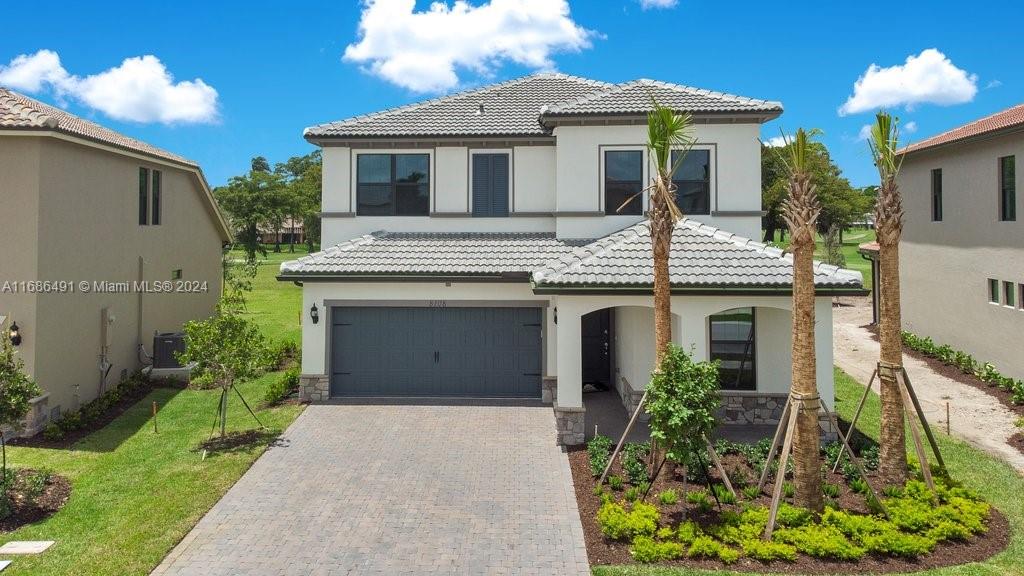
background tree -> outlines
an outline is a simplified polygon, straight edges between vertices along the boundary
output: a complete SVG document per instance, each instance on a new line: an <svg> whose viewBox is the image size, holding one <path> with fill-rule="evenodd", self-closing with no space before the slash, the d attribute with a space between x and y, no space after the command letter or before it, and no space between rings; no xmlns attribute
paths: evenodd
<svg viewBox="0 0 1024 576"><path fill-rule="evenodd" d="M815 130L807 131L800 128L791 141L787 138L785 162L789 173L789 192L782 206L782 213L790 232L790 246L793 254L792 325L792 367L791 400L794 409L800 408L793 440L795 503L818 513L823 511L823 500L818 416L820 403L816 379L814 258L816 226L822 209L816 194L816 184L810 170L812 138L819 132Z"/></svg>
<svg viewBox="0 0 1024 576"><path fill-rule="evenodd" d="M291 222L291 239L289 251L294 253L295 235L295 223L302 221L306 242L310 252L319 240L319 228L321 205L321 183L322 165L321 152L317 150L307 155L290 157L286 162L280 163L275 167L275 172L283 176L287 190L287 217Z"/></svg>
<svg viewBox="0 0 1024 576"><path fill-rule="evenodd" d="M235 231L236 242L245 252L248 260L255 260L257 255L266 256L266 251L261 242L260 227L271 226L286 204L285 182L282 176L261 168L267 163L261 156L253 159L253 169L246 175L232 177L228 185L216 188L214 194L221 208L227 213Z"/></svg>
<svg viewBox="0 0 1024 576"><path fill-rule="evenodd" d="M42 390L38 386L30 377L25 374L23 361L18 357L8 338L4 337L0 339L0 497L2 497L8 476L6 465L6 446L3 436L2 429L6 427L18 428L30 410L30 400L42 394Z"/></svg>
<svg viewBox="0 0 1024 576"><path fill-rule="evenodd" d="M899 133L897 120L884 111L877 113L868 143L880 180L875 210L875 227L879 251L879 320L880 362L902 368L901 312L899 270L899 244L902 232L903 216L902 198L895 180L902 160L897 154ZM890 371L881 371L880 376L881 416L879 473L885 481L895 485L904 485L907 475L907 456L905 443L904 408L899 388Z"/></svg>

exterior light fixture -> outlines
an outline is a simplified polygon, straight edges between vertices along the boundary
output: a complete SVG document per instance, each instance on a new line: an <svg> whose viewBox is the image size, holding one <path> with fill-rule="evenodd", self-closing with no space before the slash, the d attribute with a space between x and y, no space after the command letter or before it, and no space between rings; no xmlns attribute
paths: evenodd
<svg viewBox="0 0 1024 576"><path fill-rule="evenodd" d="M319 320L319 312L317 307L315 303L314 303L310 310L310 316L313 323L317 324Z"/></svg>
<svg viewBox="0 0 1024 576"><path fill-rule="evenodd" d="M553 312L553 323L557 325L558 321L558 314L557 307L554 307Z"/></svg>
<svg viewBox="0 0 1024 576"><path fill-rule="evenodd" d="M9 331L9 340L13 346L19 346L22 341L22 337L20 333L20 329L16 322L12 322Z"/></svg>

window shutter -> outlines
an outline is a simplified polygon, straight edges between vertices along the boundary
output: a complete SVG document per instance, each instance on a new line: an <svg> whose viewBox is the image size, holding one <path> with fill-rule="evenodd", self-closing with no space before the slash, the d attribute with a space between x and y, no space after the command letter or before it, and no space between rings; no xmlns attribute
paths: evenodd
<svg viewBox="0 0 1024 576"><path fill-rule="evenodd" d="M473 154L472 159L473 164L472 167L473 176L472 180L472 201L473 203L472 212L474 216L488 216L492 215L492 193L491 186L492 180L491 159L491 155L485 154Z"/></svg>
<svg viewBox="0 0 1024 576"><path fill-rule="evenodd" d="M492 209L491 216L508 216L509 212L509 154L493 154L492 157Z"/></svg>

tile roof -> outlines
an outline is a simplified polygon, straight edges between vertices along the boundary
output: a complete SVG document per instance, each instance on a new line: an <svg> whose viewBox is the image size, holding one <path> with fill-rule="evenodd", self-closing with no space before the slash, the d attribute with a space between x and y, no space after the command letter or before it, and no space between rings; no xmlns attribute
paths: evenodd
<svg viewBox="0 0 1024 576"><path fill-rule="evenodd" d="M84 138L123 149L152 156L193 167L199 167L195 162L135 139L126 136L87 120L83 119L58 108L48 105L13 91L0 87L0 129L52 130Z"/></svg>
<svg viewBox="0 0 1024 576"><path fill-rule="evenodd" d="M304 133L306 139L333 138L479 136L549 136L550 128L543 125L542 120L549 117L612 114L644 114L650 109L649 92L666 106L696 113L765 113L774 116L782 112L781 103L754 99L650 80L638 80L618 85L557 73L541 73L439 98L307 128Z"/></svg>
<svg viewBox="0 0 1024 576"><path fill-rule="evenodd" d="M610 84L557 73L541 73L439 98L307 128L304 133L307 138L334 137L489 135L549 135L538 119L543 106L609 88Z"/></svg>
<svg viewBox="0 0 1024 576"><path fill-rule="evenodd" d="M646 79L640 79L630 82L616 85L604 91L595 92L549 107L545 112L544 117L571 116L601 114L615 115L636 114L645 114L652 109L651 96L655 98L661 105L675 110L696 113L739 112L766 112L776 114L782 112L782 105L778 102L754 99L680 85Z"/></svg>
<svg viewBox="0 0 1024 576"><path fill-rule="evenodd" d="M900 154L907 154L942 145L961 141L993 132L1024 125L1024 104L1020 104L998 113L974 121L940 134L912 144L899 151Z"/></svg>
<svg viewBox="0 0 1024 576"><path fill-rule="evenodd" d="M457 276L472 275L527 274L548 261L554 259L587 241L564 241L556 239L554 233L399 233L380 231L359 237L297 260L282 263L279 270L282 276L314 276L318 275L341 276L392 275Z"/></svg>
<svg viewBox="0 0 1024 576"><path fill-rule="evenodd" d="M670 276L673 287L704 288L788 288L792 282L792 256L779 249L725 232L689 219L678 222L673 235L670 265ZM649 287L653 285L653 273L649 224L644 221L580 248L547 264L534 272L532 277L535 287ZM862 289L861 273L815 262L815 284L820 288Z"/></svg>

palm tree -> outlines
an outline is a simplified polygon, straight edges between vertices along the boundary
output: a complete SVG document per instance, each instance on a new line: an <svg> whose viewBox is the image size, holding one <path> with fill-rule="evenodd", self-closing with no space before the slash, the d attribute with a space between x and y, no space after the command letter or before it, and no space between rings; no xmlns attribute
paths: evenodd
<svg viewBox="0 0 1024 576"><path fill-rule="evenodd" d="M671 295L669 271L669 263L672 235L676 222L684 216L675 201L676 186L673 182L673 176L693 144L691 117L686 113L677 113L661 105L651 96L653 108L648 114L648 136L647 147L652 169L652 183L647 189L649 196L649 209L648 213L653 255L653 283L656 355L655 370L659 366L671 342ZM673 163L672 151L680 152Z"/></svg>
<svg viewBox="0 0 1024 576"><path fill-rule="evenodd" d="M786 147L789 158L782 158L789 174L788 198L782 202L782 215L790 231L790 244L793 255L792 352L792 371L791 394L795 409L799 402L798 420L793 439L795 504L819 513L823 511L823 501L818 416L820 405L816 380L814 255L816 223L822 210L809 167L811 139L821 131L813 129L808 132L800 128L792 139L786 138Z"/></svg>
<svg viewBox="0 0 1024 576"><path fill-rule="evenodd" d="M879 316L880 362L895 367L902 367L902 354L899 267L899 246L903 222L902 198L895 180L902 162L897 153L898 141L898 120L881 110L877 115L868 143L880 178L880 186L875 208L875 227L879 251ZM901 485L906 481L907 473L903 401L893 372L886 370L879 374L881 398L880 475L888 483Z"/></svg>

